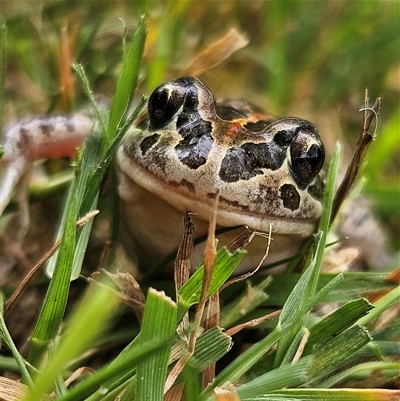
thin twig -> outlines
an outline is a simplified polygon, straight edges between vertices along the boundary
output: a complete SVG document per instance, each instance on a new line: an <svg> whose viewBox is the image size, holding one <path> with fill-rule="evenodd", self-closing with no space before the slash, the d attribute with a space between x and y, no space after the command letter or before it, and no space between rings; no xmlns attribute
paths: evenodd
<svg viewBox="0 0 400 401"><path fill-rule="evenodd" d="M356 144L354 153L347 169L344 177L335 195L331 217L331 223L335 218L344 200L347 196L359 172L360 167L367 151L374 137L369 131L371 125L373 121L377 117L381 104L381 98L377 98L373 106L369 107L368 91L366 89L365 96L365 106L359 111L364 111L363 126L360 135Z"/></svg>

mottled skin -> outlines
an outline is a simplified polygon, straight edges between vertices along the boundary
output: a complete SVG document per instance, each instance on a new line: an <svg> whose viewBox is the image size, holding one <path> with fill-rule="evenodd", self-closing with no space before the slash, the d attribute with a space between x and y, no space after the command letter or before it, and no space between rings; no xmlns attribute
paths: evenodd
<svg viewBox="0 0 400 401"><path fill-rule="evenodd" d="M254 111L246 102L234 101L217 104L210 90L196 78L186 77L162 85L155 90L149 99L147 116L125 136L117 155L119 167L119 191L123 208L122 218L126 235L124 241L128 248L135 246L142 268L152 268L177 248L181 240L183 215L186 210L192 212L196 237L206 234L215 196L219 194L217 221L219 227L241 227L219 236L220 244L226 244L243 230L243 225L266 234L272 228L272 243L265 265L294 255L305 238L313 233L321 213L322 182L318 174L324 162L324 148L316 129L309 121L291 117L273 121L260 111ZM3 210L20 175L25 171L31 160L70 154L91 128L91 121L85 116L64 117L53 116L16 124L7 135L5 160L9 165L2 177L1 202ZM249 252L240 268L240 272L255 268L265 253L267 240L256 236L248 248ZM193 262L197 263L201 258L203 245L198 245L193 254Z"/></svg>
<svg viewBox="0 0 400 401"><path fill-rule="evenodd" d="M192 78L182 78L158 87L149 99L148 118L140 124L139 129L131 131L124 139L118 153L118 159L121 172L119 190L124 212L124 221L129 223L130 235L140 244L142 257L140 263L150 267L161 260L178 246L182 231L182 217L185 210L193 212L196 237L203 235L207 232L208 222L217 192L220 196L216 225L224 227L245 226L267 234L272 224L272 244L266 264L291 256L297 251L304 239L312 234L321 213L321 181L318 175L324 161L324 149L315 127L307 121L296 118L286 118L271 122L265 119L258 113L254 114L242 103L226 105L221 108L215 103L212 93L199 80ZM250 246L249 253L241 267L241 271L246 271L256 266L265 252L266 238L256 237ZM226 244L243 229L239 228L219 237L220 243ZM195 252L194 261L199 260L202 250L201 246Z"/></svg>

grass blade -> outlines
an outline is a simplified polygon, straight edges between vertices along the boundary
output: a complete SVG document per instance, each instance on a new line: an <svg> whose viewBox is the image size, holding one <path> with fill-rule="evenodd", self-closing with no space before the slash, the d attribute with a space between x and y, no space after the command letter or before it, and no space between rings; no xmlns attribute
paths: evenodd
<svg viewBox="0 0 400 401"><path fill-rule="evenodd" d="M110 113L107 130L107 136L109 140L113 137L118 127L120 126L122 119L126 112L132 95L136 86L146 37L146 26L144 18L143 16L140 21L131 43L124 59L123 69L118 81L117 86Z"/></svg>
<svg viewBox="0 0 400 401"><path fill-rule="evenodd" d="M77 309L67 325L67 329L63 334L59 343L51 354L41 374L37 376L33 386L27 396L25 400L34 401L39 401L43 395L53 387L55 378L60 375L67 364L91 346L93 342L108 326L113 310L117 304L118 299L110 294L110 292L100 287L95 287ZM56 270L54 277L58 274ZM101 314L98 313L101 309Z"/></svg>
<svg viewBox="0 0 400 401"><path fill-rule="evenodd" d="M242 401L311 401L319 401L323 400L328 401L395 401L400 395L400 390L370 389L286 389L288 390L276 391L261 396L242 399Z"/></svg>
<svg viewBox="0 0 400 401"><path fill-rule="evenodd" d="M31 336L31 348L28 357L28 361L33 365L37 366L47 346L55 337L58 331L63 318L68 296L74 255L76 232L76 226L78 206L76 197L70 196L66 212L65 224L59 251L57 258L56 267L48 288L45 299L33 332Z"/></svg>
<svg viewBox="0 0 400 401"><path fill-rule="evenodd" d="M279 318L278 327L282 326L282 324L305 305L314 296L317 286L323 254L325 248L327 235L329 229L331 217L331 213L335 190L335 185L339 164L341 147L338 143L331 161L327 178L324 196L323 211L320 222L318 232L315 236L315 253L308 267L299 280L287 299L283 307L282 312ZM296 326L294 326L292 330L280 340L277 351L274 363L276 367L282 363L288 349L300 327L301 323Z"/></svg>
<svg viewBox="0 0 400 401"><path fill-rule="evenodd" d="M275 390L279 390L286 387L296 387L316 380L327 375L358 350L370 341L370 337L367 331L359 326L355 325L342 333L312 355L301 359L296 363L292 365L287 364L262 375L238 388L237 392L241 400L262 395Z"/></svg>
<svg viewBox="0 0 400 401"><path fill-rule="evenodd" d="M176 327L176 304L168 297L163 293L158 292L153 289L149 289L146 304L141 331L139 337L139 345L149 342L161 342L169 339L174 335ZM139 364L137 368L137 401L144 401L150 400L154 401L163 401L164 388L167 372L168 361L170 353L170 345L161 348ZM128 388L122 399L124 401L130 400L130 393Z"/></svg>
<svg viewBox="0 0 400 401"><path fill-rule="evenodd" d="M213 295L225 282L233 272L240 262L245 254L245 251L240 250L230 254L225 248L221 248L217 253L213 275L210 285L208 297L209 296ZM177 314L178 322L182 319L187 310L193 305L199 301L200 296L204 270L204 266L201 266L181 288L178 294L178 312Z"/></svg>

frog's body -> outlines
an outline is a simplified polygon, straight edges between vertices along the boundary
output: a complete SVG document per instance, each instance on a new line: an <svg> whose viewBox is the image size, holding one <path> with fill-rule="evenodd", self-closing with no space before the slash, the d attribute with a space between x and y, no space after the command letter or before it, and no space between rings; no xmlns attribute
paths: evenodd
<svg viewBox="0 0 400 401"><path fill-rule="evenodd" d="M272 121L263 114L252 112L244 102L234 102L217 105L212 94L207 87L195 78L185 77L162 85L155 90L149 99L148 116L126 135L117 155L120 172L119 191L123 207L123 219L139 250L141 264L151 268L178 247L182 234L182 219L185 211L190 211L194 220L196 237L206 234L216 195L219 194L217 225L223 227L245 226L267 234L272 226L272 241L269 255L265 263L270 263L294 255L305 238L313 233L321 213L322 184L318 175L324 160L324 148L316 129L309 121L291 117ZM250 245L249 253L240 270L245 271L257 266L266 250L266 239L256 237ZM239 234L240 228L224 234L218 239L224 244ZM200 248L195 251L195 258L199 259L201 252Z"/></svg>

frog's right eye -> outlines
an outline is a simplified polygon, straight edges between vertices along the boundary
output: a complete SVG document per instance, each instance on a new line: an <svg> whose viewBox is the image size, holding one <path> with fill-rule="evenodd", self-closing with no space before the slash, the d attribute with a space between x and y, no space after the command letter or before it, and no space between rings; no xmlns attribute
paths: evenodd
<svg viewBox="0 0 400 401"><path fill-rule="evenodd" d="M172 120L183 104L185 96L186 88L177 85L163 84L154 90L148 101L148 113L151 128L164 128Z"/></svg>

